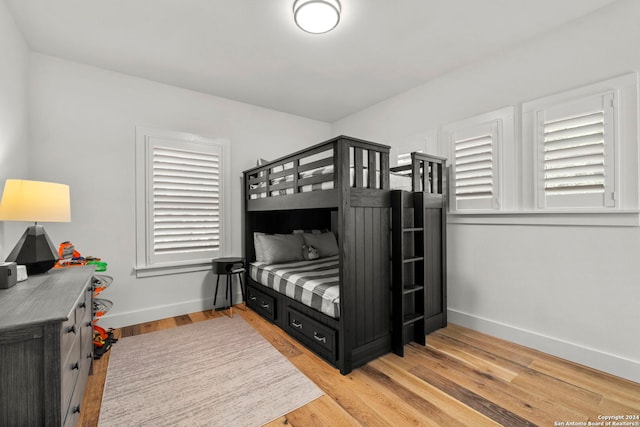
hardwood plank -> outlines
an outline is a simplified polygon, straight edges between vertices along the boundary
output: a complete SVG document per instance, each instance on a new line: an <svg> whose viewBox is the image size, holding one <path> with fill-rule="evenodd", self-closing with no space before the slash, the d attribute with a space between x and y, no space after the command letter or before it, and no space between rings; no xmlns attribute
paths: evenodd
<svg viewBox="0 0 640 427"><path fill-rule="evenodd" d="M533 362L535 356L518 350L518 348L507 345L499 340L492 339L493 337L478 333L474 334L465 334L465 330L450 323L447 327L434 332L431 336L442 335L486 349L492 353L502 355L509 360L515 363L526 366Z"/></svg>
<svg viewBox="0 0 640 427"><path fill-rule="evenodd" d="M496 366L496 364L517 374L511 379L510 383L519 385L528 390L536 390L541 394L549 394L557 403L577 410L589 415L593 415L586 410L590 408L596 408L603 397L599 394L585 389L579 386L545 374L525 366L520 365L501 356L495 355L484 349L470 345L464 342L447 338L443 339L441 335L435 334L430 339L430 343L439 343L447 348L457 348L456 353L465 352L470 355L469 361L484 360ZM494 372L488 370L489 375Z"/></svg>
<svg viewBox="0 0 640 427"><path fill-rule="evenodd" d="M558 421L598 421L597 416L605 414L640 414L640 384L629 381L452 324L428 336L426 347L413 344L405 346L405 357L388 354L344 376L280 329L250 310L234 310L234 315L240 315L284 355L287 359L325 392L324 396L271 422L267 426L359 426L426 425L438 426L552 425ZM89 378L79 425L90 427L97 425L109 357L109 351L99 360L94 361L94 372ZM209 310L115 330L119 336L128 336L175 327L185 323L202 321L225 315L219 312Z"/></svg>
<svg viewBox="0 0 640 427"><path fill-rule="evenodd" d="M421 424L426 423L430 425L465 426L465 424L457 420L443 411L430 401L431 399L425 399L417 393L417 390L404 384L394 376L390 376L384 366L375 361L369 365L365 366L360 370L366 373L378 383L385 394L391 394L392 397L406 403L418 413L414 424ZM383 369L376 369L379 367Z"/></svg>
<svg viewBox="0 0 640 427"><path fill-rule="evenodd" d="M282 425L286 425L296 427L318 427L333 426L338 427L345 426L362 426L337 403L332 399L325 395L298 409L280 418L276 421L265 425L272 427Z"/></svg>
<svg viewBox="0 0 640 427"><path fill-rule="evenodd" d="M557 407L556 403L544 394L531 393L527 390L494 377L485 372L479 371L464 362L449 356L430 346L427 348L411 345L406 348L405 354L408 365L402 364L403 368L409 371L416 365L437 373L485 398L490 400L514 413L543 425L551 425L559 417L565 419L580 419L580 413L563 407Z"/></svg>
<svg viewBox="0 0 640 427"><path fill-rule="evenodd" d="M535 424L475 393L446 378L426 369L421 366L416 366L409 371L413 374L463 403L502 425L535 426Z"/></svg>
<svg viewBox="0 0 640 427"><path fill-rule="evenodd" d="M192 324L193 322L189 315L182 315L180 316L176 316L175 319L177 326L187 325L188 324Z"/></svg>
<svg viewBox="0 0 640 427"><path fill-rule="evenodd" d="M410 390L427 403L428 408L425 408L425 413L430 413L430 418L434 424L441 425L454 425L460 423L465 426L495 426L497 423L462 403L417 377L409 372L415 365L404 365L400 356L390 354L371 362L370 365L382 372L407 389ZM443 408L447 408L446 412Z"/></svg>
<svg viewBox="0 0 640 427"><path fill-rule="evenodd" d="M640 395L637 384L581 365L566 361L559 364L557 360L551 361L547 358L540 360L534 360L529 366L530 368L575 385L595 393L608 395L613 400L623 405L636 406L640 406Z"/></svg>
<svg viewBox="0 0 640 427"><path fill-rule="evenodd" d="M508 382L517 376L519 371L514 368L519 365L515 364L505 366L504 361L495 359L491 354L480 350L476 347L470 346L465 343L435 334L429 336L429 345L435 347L451 356L463 361L471 366L475 369Z"/></svg>

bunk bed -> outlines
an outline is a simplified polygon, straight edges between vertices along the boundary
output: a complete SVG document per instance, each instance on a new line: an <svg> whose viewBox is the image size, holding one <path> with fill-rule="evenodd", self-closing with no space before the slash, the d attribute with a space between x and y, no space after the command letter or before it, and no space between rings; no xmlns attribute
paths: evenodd
<svg viewBox="0 0 640 427"><path fill-rule="evenodd" d="M345 374L375 358L393 350L391 270L391 201L389 155L389 146L345 136L340 136L248 170L244 172L244 249L248 265L247 290L247 306L282 329ZM407 189L432 188L431 167L426 165L411 168L410 172L398 171L398 177ZM315 253L296 250L302 246L315 249Z"/></svg>

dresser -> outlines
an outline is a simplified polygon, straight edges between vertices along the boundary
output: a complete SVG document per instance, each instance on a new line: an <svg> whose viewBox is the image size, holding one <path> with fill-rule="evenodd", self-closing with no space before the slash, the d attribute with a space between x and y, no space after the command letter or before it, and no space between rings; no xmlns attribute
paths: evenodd
<svg viewBox="0 0 640 427"><path fill-rule="evenodd" d="M33 276L9 289L0 290L0 426L75 426L78 420L86 382L93 358L92 295L92 282L95 266L84 266L51 270L47 273Z"/></svg>

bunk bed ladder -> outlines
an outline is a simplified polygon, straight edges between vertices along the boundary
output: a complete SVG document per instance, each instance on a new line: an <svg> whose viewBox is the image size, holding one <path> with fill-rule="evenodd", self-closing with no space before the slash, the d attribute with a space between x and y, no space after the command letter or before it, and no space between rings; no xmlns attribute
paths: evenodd
<svg viewBox="0 0 640 427"><path fill-rule="evenodd" d="M392 221L392 348L395 354L404 356L404 345L412 341L425 346L425 238L424 215L424 200L422 192L410 192L394 189L391 193Z"/></svg>

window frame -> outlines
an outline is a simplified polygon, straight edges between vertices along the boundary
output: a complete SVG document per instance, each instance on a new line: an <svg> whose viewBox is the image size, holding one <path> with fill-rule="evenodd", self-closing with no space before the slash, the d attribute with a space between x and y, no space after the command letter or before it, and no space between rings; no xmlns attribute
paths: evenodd
<svg viewBox="0 0 640 427"><path fill-rule="evenodd" d="M638 212L638 146L638 73L632 73L533 100L522 104L522 133L524 162L529 164L530 170L524 171L526 184L523 210L554 215L570 215L588 213L594 218L599 214ZM605 192L596 204L596 198L586 197L567 197L564 206L560 203L546 203L544 192L542 150L540 136L540 118L544 111L575 108L577 104L593 102L597 98L601 98L610 105L604 105L606 142L604 158L606 163ZM612 221L606 219L604 225Z"/></svg>
<svg viewBox="0 0 640 427"><path fill-rule="evenodd" d="M135 269L137 277L144 277L207 270L212 258L223 256L229 247L230 199L230 145L228 140L221 138L209 138L189 133L173 131L137 126L135 146L136 208L136 252ZM174 257L170 256L156 256L153 252L154 237L153 228L153 168L152 164L153 148L160 145L180 150L191 149L202 149L203 153L209 151L217 151L220 157L219 170L220 183L219 188L219 247L217 251L196 252L194 257L187 256L183 253Z"/></svg>
<svg viewBox="0 0 640 427"><path fill-rule="evenodd" d="M515 110L513 106L510 106L475 116L444 126L442 132L443 139L449 154L449 168L450 172L449 181L449 210L451 214L461 215L474 214L489 214L511 209L515 201L515 181L516 159L514 146L515 134ZM489 132L492 136L492 159L493 177L492 190L493 194L491 198L475 200L459 200L456 196L456 140L468 139L474 135L480 136ZM462 138L457 138L458 134Z"/></svg>
<svg viewBox="0 0 640 427"><path fill-rule="evenodd" d="M618 186L617 177L618 163L616 154L619 139L616 132L618 107L616 94L613 90L605 92L586 96L567 102L549 104L533 110L534 180L535 208L540 210L555 209L562 210L607 209L616 207L616 190ZM603 178L604 182L602 193L586 194L548 194L545 182L545 146L544 127L548 120L548 114L552 117L565 116L584 114L595 111L595 103L603 109L603 144L604 174Z"/></svg>

